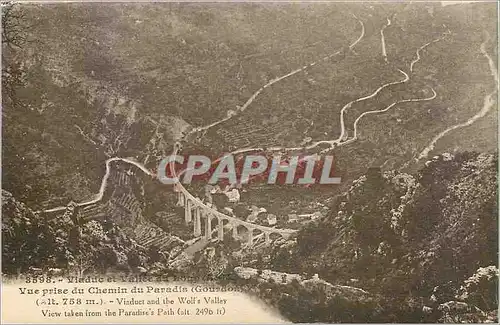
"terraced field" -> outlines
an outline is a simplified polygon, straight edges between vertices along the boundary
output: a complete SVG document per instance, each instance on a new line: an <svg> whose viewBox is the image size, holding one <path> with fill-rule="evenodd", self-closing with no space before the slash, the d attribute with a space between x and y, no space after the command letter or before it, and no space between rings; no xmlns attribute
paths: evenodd
<svg viewBox="0 0 500 325"><path fill-rule="evenodd" d="M172 248L184 243L184 242L177 237L168 234L160 228L150 223L146 223L137 225L137 230L135 233L135 240L141 245L147 248L155 247L159 250L169 252Z"/></svg>

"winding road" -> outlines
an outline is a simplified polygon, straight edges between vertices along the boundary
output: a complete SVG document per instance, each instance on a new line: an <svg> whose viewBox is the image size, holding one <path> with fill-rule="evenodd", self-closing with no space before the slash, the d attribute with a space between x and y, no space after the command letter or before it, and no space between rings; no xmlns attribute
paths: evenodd
<svg viewBox="0 0 500 325"><path fill-rule="evenodd" d="M388 62L386 48L385 41L384 30L391 25L391 21L388 17L387 19L387 24L386 24L382 27L380 31L381 37L382 51L382 55L386 63Z"/></svg>
<svg viewBox="0 0 500 325"><path fill-rule="evenodd" d="M428 157L429 153L433 150L437 142L447 134L452 131L456 129L465 127L471 125L479 119L485 116L495 104L496 100L494 96L497 92L499 88L499 78L497 69L493 60L486 50L486 45L490 38L489 34L487 32L487 39L481 44L480 49L481 53L487 58L489 65L490 73L493 78L495 83L495 87L493 91L485 96L482 109L465 122L454 125L448 128L441 132L433 138L431 142L424 148L416 160L418 161L424 158Z"/></svg>
<svg viewBox="0 0 500 325"><path fill-rule="evenodd" d="M105 163L106 167L106 171L101 181L101 185L99 191L94 198L88 201L82 202L75 204L80 207L93 204L99 202L103 198L108 182L109 177L111 170L111 163L117 161L121 161L135 166L142 170L146 174L153 177L157 176L149 170L142 164L136 161L130 159L124 158L114 157L106 160ZM47 210L43 210L43 212L47 213L61 211L65 210L68 206L60 206Z"/></svg>
<svg viewBox="0 0 500 325"><path fill-rule="evenodd" d="M354 125L354 134L353 138L348 141L353 141L357 139L357 130L358 132L357 126L358 122L365 116L370 114L374 114L386 112L387 111L391 108L398 104L403 103L410 102L414 102L429 101L435 99L437 96L437 94L433 88L431 88L433 95L429 97L425 98L409 99L400 100L393 103L386 107L386 108L379 110L368 111L363 113L355 120Z"/></svg>
<svg viewBox="0 0 500 325"><path fill-rule="evenodd" d="M360 36L354 42L349 45L349 49L351 49L351 50L362 40L365 35L365 28L364 24L357 16L353 15L354 18L360 23L362 30Z"/></svg>
<svg viewBox="0 0 500 325"><path fill-rule="evenodd" d="M393 85L405 83L410 79L409 75L399 68L399 72L404 75L404 79L383 84L370 94L351 101L342 107L340 114L341 133L337 140L324 140L318 141L306 147L284 148L280 147L266 148L243 148L233 151L232 154L247 152L268 150L273 151L285 151L305 149L311 149L316 147L321 144L329 144L332 148L335 144L344 145L352 142L357 139L358 123L364 116L371 114L381 113L385 112L399 103L424 101L433 100L436 96L436 92L432 88L433 96L421 99L408 99L397 101L385 108L381 110L368 111L361 114L354 122L354 136L348 140L343 140L346 135L344 117L345 111L355 103L364 101L374 97L385 88ZM156 178L156 175L139 162L126 158L114 157L106 160L106 172L102 179L99 191L93 199L75 204L78 206L87 206L101 201L107 186L111 170L111 163L117 161L124 162L135 166L141 170L147 175ZM239 110L244 111L258 96L264 89L275 83L317 64L321 60L326 60L341 52L338 51L319 60L292 71L280 77L273 79L257 90L245 103ZM232 118L236 113L211 124L201 127L194 128L184 135L180 140L193 133L207 130ZM365 30L364 23L355 16L362 28L360 36L354 42L349 45L349 49L351 49L362 40L365 34ZM61 206L42 211L48 213L66 210L67 206ZM177 150L174 145L173 153L176 154ZM179 176L187 170L182 170L178 176ZM388 23L384 28L391 24L389 18ZM492 59L488 56L491 67Z"/></svg>
<svg viewBox="0 0 500 325"><path fill-rule="evenodd" d="M126 158L115 157L105 160L106 172L102 179L99 191L92 200L76 203L78 207L90 205L101 201L107 186L111 168L110 164L115 161L120 161L128 163L137 167L149 176L156 177L156 175L149 170L142 164L136 161ZM326 56L321 59L294 70L280 77L274 78L257 90L244 104L239 110L242 112L253 102L264 89L280 81L296 74L306 69L315 65L322 60L326 60L340 53L342 51L340 50L332 54ZM183 136L181 140L191 134L198 132L207 130L228 120L235 116L234 114L205 126L194 128ZM350 50L364 38L365 31L364 23L355 16L353 15L358 21L362 28L360 36L355 41L349 45ZM67 206L60 206L46 210L36 211L47 213L62 211L67 210ZM262 148L246 148L242 149L234 150L233 154L258 150L262 150ZM180 174L184 173L187 170L183 170ZM175 147L173 152L176 152Z"/></svg>
<svg viewBox="0 0 500 325"><path fill-rule="evenodd" d="M316 147L321 144L328 144L332 147L335 145L339 145L343 144L348 141L344 139L346 135L344 117L345 111L349 108L355 103L361 102L370 99L374 97L381 91L385 88L392 85L401 84L406 82L410 79L409 75L399 68L398 71L404 75L404 79L397 81L386 83L377 88L375 91L370 94L356 99L351 101L342 107L340 112L340 116L341 132L338 138L334 140L321 140L313 143L305 148L308 149L312 149ZM368 111L364 113L369 113Z"/></svg>
<svg viewBox="0 0 500 325"><path fill-rule="evenodd" d="M298 73L316 65L321 61L325 61L340 53L343 50L340 50L311 63L307 64L300 68L294 70L286 74L276 78L272 79L256 91L251 96L238 110L241 112L245 111L261 93L267 88L278 82L294 75ZM193 128L186 136L193 133L205 131L211 128L227 121L234 117L236 114L228 115L228 116L222 119L207 125L201 127ZM349 45L349 49L351 49L357 44L361 41L365 34L365 30L364 23L358 19L362 29L360 35L354 42Z"/></svg>
<svg viewBox="0 0 500 325"><path fill-rule="evenodd" d="M413 68L416 63L421 59L420 52L428 46L441 40L446 36L444 34L443 36L439 38L429 42L423 45L417 49L416 53L416 57L410 64L410 72L413 72Z"/></svg>

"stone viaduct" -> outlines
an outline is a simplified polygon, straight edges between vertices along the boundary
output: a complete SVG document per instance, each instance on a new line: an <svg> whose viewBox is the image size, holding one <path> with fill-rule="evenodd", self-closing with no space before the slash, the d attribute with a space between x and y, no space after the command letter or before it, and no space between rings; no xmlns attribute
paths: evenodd
<svg viewBox="0 0 500 325"><path fill-rule="evenodd" d="M271 243L273 239L281 237L287 239L298 230L273 228L255 224L241 220L235 217L224 214L205 204L198 198L192 195L178 180L174 185L174 190L177 194L177 206L184 206L184 215L186 226L193 222L193 233L196 238L202 236L207 239L212 239L213 232L217 233L217 239L222 241L224 238L224 229L232 231L233 238L240 241L245 237L248 245L252 246L257 236L264 236L264 243L267 245ZM77 211L82 210L85 215L86 209L93 210L95 208L95 204L102 200L106 188L108 183L108 179L111 174L111 168L110 163L114 161L122 161L126 163L134 165L142 170L148 175L154 178L154 174L141 164L133 160L122 158L111 158L106 161L106 173L102 181L100 191L93 200L79 203L70 202L68 205L37 212L42 213L49 219L57 217L64 210L66 214L77 218ZM94 216L89 216L80 220L73 221L78 224L86 222L96 218ZM173 155L177 154L181 147L181 143L175 143ZM170 162L170 169L176 178L175 172L174 162ZM255 149L244 149L237 152L251 151ZM212 229L212 221L218 222L214 223L215 229ZM204 230L202 233L202 223Z"/></svg>
<svg viewBox="0 0 500 325"><path fill-rule="evenodd" d="M263 235L265 240L265 244L268 245L272 242L272 236L280 237L287 239L298 230L290 229L282 229L263 226L244 221L235 217L224 214L205 204L198 198L192 195L178 180L174 185L174 190L177 194L177 205L184 207L185 224L193 223L193 233L195 237L203 236L204 238L211 239L214 232L217 233L217 239L222 241L224 237L224 228L231 229L233 238L240 241L242 237L241 230L246 231L246 238L248 246L252 246L256 237L255 231ZM174 162L170 162L170 169L176 178ZM176 143L173 155L177 154L181 144ZM215 231L212 228L212 221L216 221L216 227ZM202 233L202 222L204 230Z"/></svg>

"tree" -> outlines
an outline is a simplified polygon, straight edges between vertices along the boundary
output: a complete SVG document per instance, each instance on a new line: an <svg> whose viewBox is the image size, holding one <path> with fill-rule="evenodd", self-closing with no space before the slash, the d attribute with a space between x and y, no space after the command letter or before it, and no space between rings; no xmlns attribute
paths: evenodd
<svg viewBox="0 0 500 325"><path fill-rule="evenodd" d="M490 266L486 267L480 267L476 272L476 273L464 281L459 293L458 298L487 311L497 308L498 304L498 299L497 295L498 291L498 281L499 271L496 266Z"/></svg>
<svg viewBox="0 0 500 325"><path fill-rule="evenodd" d="M5 44L9 47L13 48L14 47L20 48L25 44L26 40L26 35L23 31L23 22L25 19L24 13L15 6L13 2L1 2L2 22L2 45Z"/></svg>
<svg viewBox="0 0 500 325"><path fill-rule="evenodd" d="M2 86L3 98L15 103L15 92L17 88L23 86L25 82L25 74L23 70L23 65L18 56L19 49L23 48L27 40L25 20L25 13L12 2L1 2L1 11L2 17L1 21L2 35Z"/></svg>

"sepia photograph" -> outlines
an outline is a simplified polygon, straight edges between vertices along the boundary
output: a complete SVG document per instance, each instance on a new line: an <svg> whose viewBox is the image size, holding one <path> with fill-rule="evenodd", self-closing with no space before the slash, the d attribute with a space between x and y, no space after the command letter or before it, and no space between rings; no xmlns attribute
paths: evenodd
<svg viewBox="0 0 500 325"><path fill-rule="evenodd" d="M110 1L1 1L2 74L1 91L1 220L2 322L11 323L498 323L499 297L498 156L498 22L499 4L495 1Z"/></svg>

